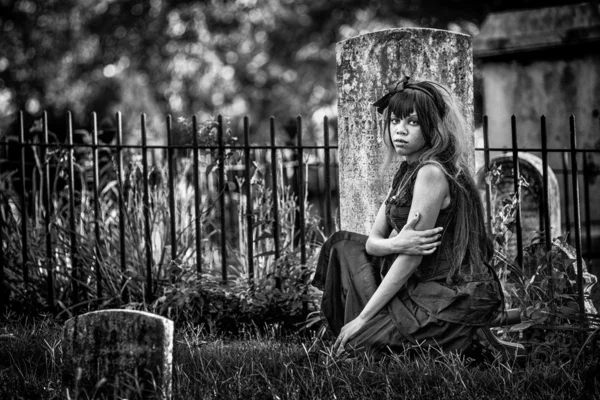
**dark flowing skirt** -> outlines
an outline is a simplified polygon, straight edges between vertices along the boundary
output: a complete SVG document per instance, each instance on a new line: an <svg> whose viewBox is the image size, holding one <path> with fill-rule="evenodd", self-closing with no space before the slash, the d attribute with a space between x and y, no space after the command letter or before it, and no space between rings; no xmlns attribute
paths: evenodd
<svg viewBox="0 0 600 400"><path fill-rule="evenodd" d="M399 293L348 342L346 350L350 352L365 351L378 355L391 352L400 352L408 346L418 345L422 347L435 346L445 351L461 351L469 346L478 325L484 325L492 316L493 310L498 308L501 297L499 282L492 281L469 283L459 287L448 288L442 283L430 281L420 283L413 275ZM323 291L321 309L328 322L333 334L337 336L344 325L358 316L376 290L381 281L381 269L387 258L372 256L366 253L365 247L367 236L352 232L340 231L331 236L322 247L312 284Z"/></svg>

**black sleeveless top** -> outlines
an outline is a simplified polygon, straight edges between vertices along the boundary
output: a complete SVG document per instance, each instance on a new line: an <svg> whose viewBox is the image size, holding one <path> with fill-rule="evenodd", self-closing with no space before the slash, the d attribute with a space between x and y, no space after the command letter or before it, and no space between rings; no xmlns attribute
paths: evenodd
<svg viewBox="0 0 600 400"><path fill-rule="evenodd" d="M449 179L451 203L440 211L434 227L443 227L441 244L433 254L424 256L420 264L406 283L406 290L409 297L429 314L443 320L477 325L495 315L504 302L501 286L497 276L492 267L486 263L470 267L467 256L456 273L450 276L452 255L454 250L454 230L456 222L457 184ZM424 164L403 162L394 178L389 196L385 201L387 222L394 229L399 232L408 220L410 208L413 200L412 195L418 171ZM381 259L381 275L385 275L398 255L392 254Z"/></svg>
<svg viewBox="0 0 600 400"><path fill-rule="evenodd" d="M456 213L457 185L453 179L448 180L451 201L449 205L441 210L435 223L435 227L443 227L441 244L433 254L424 256L420 265L414 274L419 278L426 280L446 278L451 270L452 255L455 250L454 240L456 220ZM409 219L409 212L412 204L414 187L419 169L426 164L420 163L410 163L403 161L393 179L390 194L386 201L386 221L395 230L399 232ZM489 279L489 269L482 266L473 266L476 268L469 268L467 255L462 263L457 275L452 278L461 280L480 279ZM388 269L396 255L385 263Z"/></svg>

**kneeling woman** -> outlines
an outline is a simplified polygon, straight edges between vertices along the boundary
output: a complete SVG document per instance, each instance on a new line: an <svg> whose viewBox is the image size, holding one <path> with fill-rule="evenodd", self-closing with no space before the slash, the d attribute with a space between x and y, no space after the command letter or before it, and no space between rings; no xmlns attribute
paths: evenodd
<svg viewBox="0 0 600 400"><path fill-rule="evenodd" d="M386 199L380 208L368 237L352 232L337 232L324 245L321 251L313 284L323 290L322 309L336 338L334 348L339 351L368 351L377 354L402 350L405 345L438 346L447 351L464 350L470 345L477 329L489 323L503 308L502 290L496 275L488 263L492 255L491 241L486 237L482 204L468 168L468 159L472 149L469 130L457 102L447 89L434 82L409 83L406 76L388 93L374 104L384 119L384 141L389 151L387 165L397 156L405 157L395 176ZM440 230L441 241L425 248L406 245L424 239L428 243L435 241ZM404 228L408 220L418 216L414 232ZM401 234L390 238L393 229ZM417 232L426 230L427 234Z"/></svg>

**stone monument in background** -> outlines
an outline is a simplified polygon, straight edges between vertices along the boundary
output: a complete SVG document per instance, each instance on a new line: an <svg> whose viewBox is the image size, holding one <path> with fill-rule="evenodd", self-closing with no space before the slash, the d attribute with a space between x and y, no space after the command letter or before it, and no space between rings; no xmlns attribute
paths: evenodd
<svg viewBox="0 0 600 400"><path fill-rule="evenodd" d="M473 120L473 71L472 48L470 36L448 31L422 28L401 28L370 33L339 42L336 48L339 138L340 215L341 229L364 233L368 233L391 182L395 167L382 172L382 163L384 159L384 145L380 134L382 121L372 104L386 92L386 88L406 75L411 77L411 82L430 80L445 84L465 106L465 117L470 125Z"/></svg>

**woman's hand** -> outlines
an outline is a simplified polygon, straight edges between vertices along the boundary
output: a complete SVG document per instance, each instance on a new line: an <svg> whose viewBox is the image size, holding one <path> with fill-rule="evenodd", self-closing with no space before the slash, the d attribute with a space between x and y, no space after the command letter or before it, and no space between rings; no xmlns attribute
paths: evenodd
<svg viewBox="0 0 600 400"><path fill-rule="evenodd" d="M440 239L443 228L440 227L422 231L415 231L414 228L419 219L420 215L416 213L408 220L406 224L394 239L396 241L396 245L400 248L399 253L410 255L427 255L432 254L441 243Z"/></svg>
<svg viewBox="0 0 600 400"><path fill-rule="evenodd" d="M344 325L341 330L339 335L336 340L333 346L333 351L339 355L345 351L345 346L350 339L365 325L367 321L359 316L353 320Z"/></svg>

